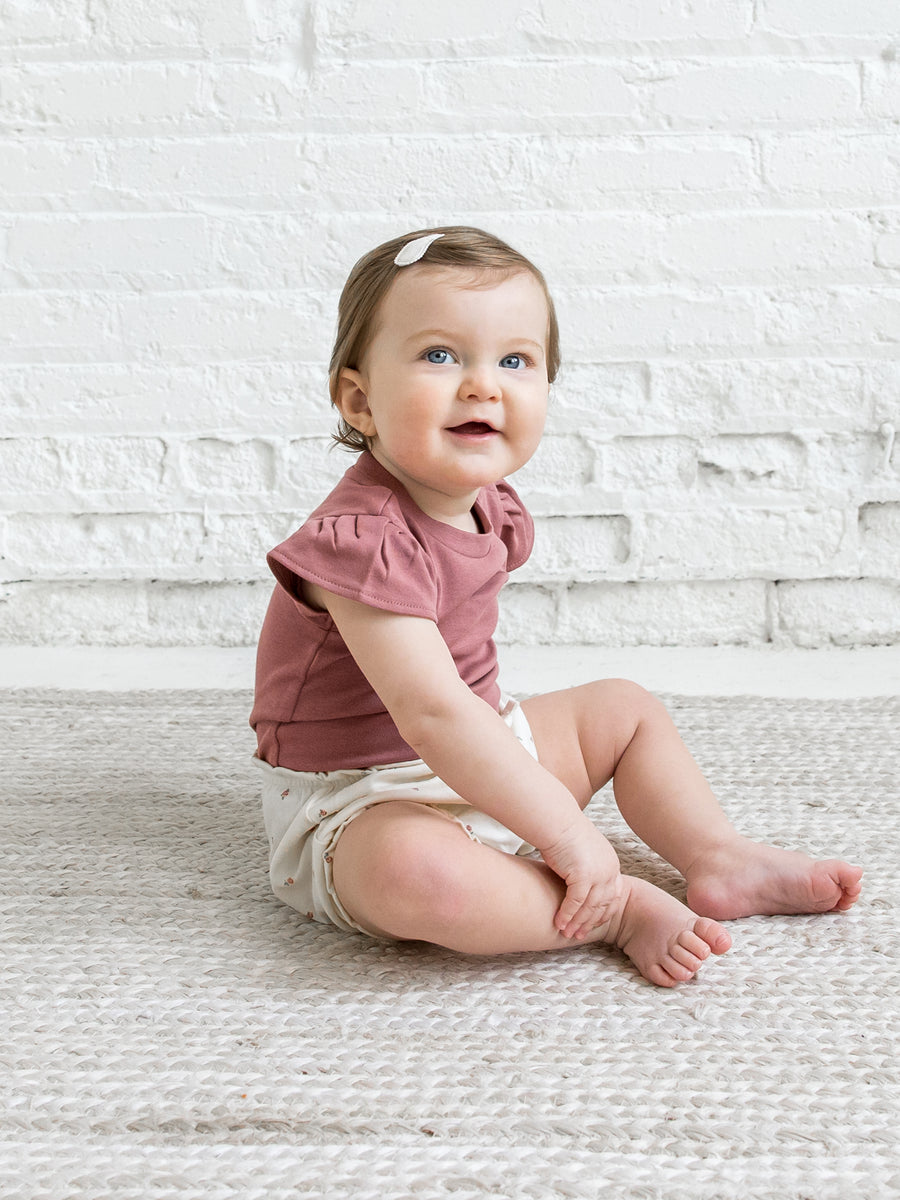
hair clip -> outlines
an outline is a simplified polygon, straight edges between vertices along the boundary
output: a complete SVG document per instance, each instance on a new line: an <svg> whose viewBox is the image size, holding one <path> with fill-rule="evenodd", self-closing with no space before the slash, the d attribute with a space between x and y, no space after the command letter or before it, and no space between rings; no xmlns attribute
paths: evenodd
<svg viewBox="0 0 900 1200"><path fill-rule="evenodd" d="M409 242L398 252L393 261L396 266L408 266L420 260L433 242L445 235L441 233L424 235Z"/></svg>

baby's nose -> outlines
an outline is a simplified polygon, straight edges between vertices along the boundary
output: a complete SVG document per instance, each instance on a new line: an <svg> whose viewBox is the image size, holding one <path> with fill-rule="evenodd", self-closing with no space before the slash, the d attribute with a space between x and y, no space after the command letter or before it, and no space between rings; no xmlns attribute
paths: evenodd
<svg viewBox="0 0 900 1200"><path fill-rule="evenodd" d="M461 391L463 395L477 399L499 399L501 392L499 381L495 372L489 367L471 368L462 382Z"/></svg>

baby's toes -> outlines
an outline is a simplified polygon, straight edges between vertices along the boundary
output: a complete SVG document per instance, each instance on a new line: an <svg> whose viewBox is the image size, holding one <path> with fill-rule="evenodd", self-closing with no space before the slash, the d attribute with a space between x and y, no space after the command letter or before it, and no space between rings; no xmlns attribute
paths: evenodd
<svg viewBox="0 0 900 1200"><path fill-rule="evenodd" d="M852 907L859 898L862 890L861 875L860 877L845 881L841 885L841 894L835 908L839 911L845 911Z"/></svg>
<svg viewBox="0 0 900 1200"><path fill-rule="evenodd" d="M653 965L646 973L646 978L652 983L658 986L672 988L691 979L695 972L679 964L667 954L663 963Z"/></svg>
<svg viewBox="0 0 900 1200"><path fill-rule="evenodd" d="M689 931L684 931L674 940L669 950L669 958L676 964L688 970L693 974L699 969L703 961L710 955L710 949L704 942Z"/></svg>
<svg viewBox="0 0 900 1200"><path fill-rule="evenodd" d="M695 921L692 935L702 942L707 948L707 953L711 952L718 955L725 954L732 944L731 936L725 928L713 919L702 917Z"/></svg>
<svg viewBox="0 0 900 1200"><path fill-rule="evenodd" d="M863 873L862 868L848 865L845 870L839 882L845 895L856 899L860 895L862 888L862 879Z"/></svg>

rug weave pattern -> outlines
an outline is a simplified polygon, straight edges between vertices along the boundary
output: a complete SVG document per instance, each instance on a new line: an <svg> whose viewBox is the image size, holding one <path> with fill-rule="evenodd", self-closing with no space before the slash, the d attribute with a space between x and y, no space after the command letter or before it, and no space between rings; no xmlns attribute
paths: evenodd
<svg viewBox="0 0 900 1200"><path fill-rule="evenodd" d="M600 947L497 959L468 959L421 945L386 946L306 922L269 895L247 716L249 696L238 692L57 693L20 691L0 694L4 744L2 905L0 1195L17 1200L336 1198L629 1197L665 1200L822 1200L900 1196L900 969L898 835L900 828L900 700L812 701L668 698L673 715L736 825L752 836L825 854L840 853L866 867L864 900L851 914L733 922L734 949L673 992L650 987L616 951ZM631 836L605 790L591 812L619 849L625 868L679 894L680 878Z"/></svg>

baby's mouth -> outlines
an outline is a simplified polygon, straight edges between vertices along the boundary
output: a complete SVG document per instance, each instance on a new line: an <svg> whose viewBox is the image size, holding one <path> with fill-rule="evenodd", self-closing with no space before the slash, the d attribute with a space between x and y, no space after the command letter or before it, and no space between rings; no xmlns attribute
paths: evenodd
<svg viewBox="0 0 900 1200"><path fill-rule="evenodd" d="M475 436L492 434L496 432L492 426L485 422L471 421L450 428L449 432L464 436Z"/></svg>

